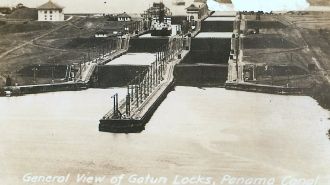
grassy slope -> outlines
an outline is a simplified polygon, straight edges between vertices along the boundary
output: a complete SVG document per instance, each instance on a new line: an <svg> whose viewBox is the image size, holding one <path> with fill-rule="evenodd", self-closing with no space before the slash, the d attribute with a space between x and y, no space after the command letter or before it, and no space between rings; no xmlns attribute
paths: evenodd
<svg viewBox="0 0 330 185"><path fill-rule="evenodd" d="M0 27L0 54L21 44L29 41L51 30L60 26L64 26L62 28L21 48L12 52L0 59L0 76L5 76L8 74L16 75L15 72L20 70L27 66L39 64L47 64L55 62L57 64L70 64L79 61L86 52L86 48L72 47L65 47L68 45L74 40L78 38L84 37L86 38L92 36L95 32L106 20L101 18L96 19L88 18L87 19L81 18L74 18L69 22L55 23L31 21L27 23L13 24L7 24Z"/></svg>
<svg viewBox="0 0 330 185"><path fill-rule="evenodd" d="M33 8L21 8L16 10L12 13L7 16L7 18L14 19L22 19L37 20L38 18L38 14L37 9Z"/></svg>
<svg viewBox="0 0 330 185"><path fill-rule="evenodd" d="M284 15L279 18L288 19L295 23L291 26L279 27L268 27L260 30L260 35L250 35L246 38L252 38L252 44L250 49L245 49L245 61L253 63L264 64L274 66L292 65L308 72L307 68L309 64L315 64L314 59L316 59L324 70L330 69L330 63L327 59L330 57L329 46L330 42L329 21L330 23L329 13L312 13L305 15ZM315 72L310 73L310 75L295 81L291 80L291 85L296 86L312 85L313 81L320 82L324 81L322 69ZM269 74L263 77L259 75L260 83L270 83ZM283 77L278 76L277 80L283 78L277 85L284 85L287 83L286 76L288 76L284 73ZM291 78L300 77L298 73L295 74L291 72L290 74ZM294 43L291 47L287 48L287 44L282 46L285 42ZM262 17L262 21L266 19L266 17ZM245 47L249 47L249 45L245 45ZM284 38L282 40L277 38ZM263 70L261 73L265 73Z"/></svg>

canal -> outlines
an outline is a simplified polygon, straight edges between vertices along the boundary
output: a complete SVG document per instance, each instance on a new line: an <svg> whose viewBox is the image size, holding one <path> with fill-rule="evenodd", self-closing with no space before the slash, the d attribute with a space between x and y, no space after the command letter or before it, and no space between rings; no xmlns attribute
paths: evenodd
<svg viewBox="0 0 330 185"><path fill-rule="evenodd" d="M306 96L284 96L233 91L229 91L222 88L203 88L178 86L168 96L160 106L146 126L146 130L139 134L119 134L103 133L98 131L98 121L112 106L111 96L118 91L120 97L124 97L126 89L122 88L98 89L90 89L83 91L49 93L7 98L0 98L0 177L2 184L24 184L22 178L25 174L30 173L37 175L72 175L67 184L76 184L76 174L86 174L99 176L106 175L106 180L99 184L110 184L110 177L121 174L145 176L149 174L155 177L165 176L172 180L175 175L190 176L211 176L218 185L223 175L230 175L234 177L254 177L277 178L275 184L280 184L280 179L284 176L290 176L298 178L319 178L318 185L328 185L330 181L330 142L325 133L330 128L329 112L318 105L314 99ZM129 184L126 178L121 184Z"/></svg>

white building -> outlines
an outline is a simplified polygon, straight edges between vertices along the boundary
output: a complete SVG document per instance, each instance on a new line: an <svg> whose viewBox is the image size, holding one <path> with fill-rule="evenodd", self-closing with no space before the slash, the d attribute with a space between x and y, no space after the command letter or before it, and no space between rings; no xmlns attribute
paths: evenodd
<svg viewBox="0 0 330 185"><path fill-rule="evenodd" d="M63 7L60 6L54 3L51 0L46 3L42 5L37 8L38 12L38 21L64 21L64 18Z"/></svg>
<svg viewBox="0 0 330 185"><path fill-rule="evenodd" d="M199 2L195 2L190 5L190 6L186 8L187 18L188 21L196 21L201 18L208 14L208 8L206 4L204 3Z"/></svg>
<svg viewBox="0 0 330 185"><path fill-rule="evenodd" d="M128 22L132 20L132 17L125 12L123 13L118 15L118 21L124 21Z"/></svg>
<svg viewBox="0 0 330 185"><path fill-rule="evenodd" d="M104 30L100 30L96 32L95 35L96 38L104 38L109 37L109 32L108 32Z"/></svg>

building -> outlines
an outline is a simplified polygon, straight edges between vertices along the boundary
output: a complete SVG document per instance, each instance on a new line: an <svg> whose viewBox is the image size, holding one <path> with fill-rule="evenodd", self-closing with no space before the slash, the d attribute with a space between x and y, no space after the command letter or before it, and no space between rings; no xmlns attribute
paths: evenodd
<svg viewBox="0 0 330 185"><path fill-rule="evenodd" d="M38 21L64 21L64 18L63 7L60 6L54 3L51 0L46 3L42 5L37 8L38 12Z"/></svg>
<svg viewBox="0 0 330 185"><path fill-rule="evenodd" d="M144 19L148 19L152 20L151 19L159 17L160 13L161 14L165 14L165 16L171 16L172 14L172 13L169 8L164 5L164 4L160 2L161 3L153 3L153 6L147 9L142 15ZM161 13L160 10L164 11Z"/></svg>
<svg viewBox="0 0 330 185"><path fill-rule="evenodd" d="M110 36L108 35L110 35L108 31L102 30L100 30L95 33L95 38L105 38Z"/></svg>
<svg viewBox="0 0 330 185"><path fill-rule="evenodd" d="M117 16L118 20L119 21L123 21L128 22L132 20L132 17L125 12L121 14L120 14Z"/></svg>
<svg viewBox="0 0 330 185"><path fill-rule="evenodd" d="M18 3L20 4L17 4L16 9L26 8L28 8L21 3Z"/></svg>
<svg viewBox="0 0 330 185"><path fill-rule="evenodd" d="M208 14L208 9L207 4L200 2L195 2L190 5L190 6L186 8L187 18L188 21L192 21L200 19L206 15Z"/></svg>

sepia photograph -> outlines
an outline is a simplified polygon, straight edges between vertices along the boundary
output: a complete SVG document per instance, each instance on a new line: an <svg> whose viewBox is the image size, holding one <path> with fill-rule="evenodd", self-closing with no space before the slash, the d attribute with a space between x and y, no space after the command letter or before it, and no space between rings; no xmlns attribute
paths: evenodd
<svg viewBox="0 0 330 185"><path fill-rule="evenodd" d="M259 185L330 185L330 0L0 0L0 185Z"/></svg>

